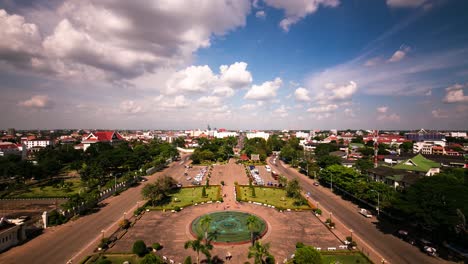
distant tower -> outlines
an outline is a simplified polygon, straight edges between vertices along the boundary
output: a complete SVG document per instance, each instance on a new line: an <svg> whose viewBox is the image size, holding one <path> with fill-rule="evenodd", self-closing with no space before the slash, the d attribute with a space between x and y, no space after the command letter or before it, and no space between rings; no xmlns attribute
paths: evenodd
<svg viewBox="0 0 468 264"><path fill-rule="evenodd" d="M207 130L210 131L211 131L211 128L209 124L207 126Z"/></svg>
<svg viewBox="0 0 468 264"><path fill-rule="evenodd" d="M377 168L378 164L378 143L379 131L377 130L373 130L373 134L374 148L374 168Z"/></svg>
<svg viewBox="0 0 468 264"><path fill-rule="evenodd" d="M7 135L15 136L16 134L16 132L14 128L8 128L7 133L9 134Z"/></svg>

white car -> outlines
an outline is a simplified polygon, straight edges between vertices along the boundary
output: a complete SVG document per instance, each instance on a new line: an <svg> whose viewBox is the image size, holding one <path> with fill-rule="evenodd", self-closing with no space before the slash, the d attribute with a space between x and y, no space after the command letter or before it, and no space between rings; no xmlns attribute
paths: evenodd
<svg viewBox="0 0 468 264"><path fill-rule="evenodd" d="M360 209L359 212L360 214L368 218L371 218L372 216L372 214L365 209Z"/></svg>

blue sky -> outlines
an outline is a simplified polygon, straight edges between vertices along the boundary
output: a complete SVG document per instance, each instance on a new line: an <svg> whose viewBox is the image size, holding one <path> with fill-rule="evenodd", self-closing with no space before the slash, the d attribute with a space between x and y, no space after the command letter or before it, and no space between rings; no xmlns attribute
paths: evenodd
<svg viewBox="0 0 468 264"><path fill-rule="evenodd" d="M468 7L467 1L419 0L297 0L181 1L125 2L109 0L97 1L22 1L0 0L0 61L0 112L0 127L39 128L183 129L213 127L224 127L230 129L373 129L468 129L468 17L463 13Z"/></svg>

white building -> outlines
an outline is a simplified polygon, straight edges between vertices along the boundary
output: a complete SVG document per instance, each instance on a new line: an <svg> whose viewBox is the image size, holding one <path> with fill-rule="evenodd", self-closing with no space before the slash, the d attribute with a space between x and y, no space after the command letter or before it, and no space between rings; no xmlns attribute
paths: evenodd
<svg viewBox="0 0 468 264"><path fill-rule="evenodd" d="M24 226L22 222L17 224L15 224L2 217L0 220L0 252L1 252L13 246L17 245L26 239L25 230Z"/></svg>
<svg viewBox="0 0 468 264"><path fill-rule="evenodd" d="M269 136L269 133L268 133L261 131L259 132L254 132L246 133L246 137L249 139L256 138L262 138L266 140L268 140Z"/></svg>
<svg viewBox="0 0 468 264"><path fill-rule="evenodd" d="M465 132L450 132L450 136L453 137L460 137L465 138L467 137L467 133Z"/></svg>
<svg viewBox="0 0 468 264"><path fill-rule="evenodd" d="M214 133L214 137L217 138L235 137L239 136L238 135L238 133L236 132L225 131L221 132L215 131Z"/></svg>
<svg viewBox="0 0 468 264"><path fill-rule="evenodd" d="M49 139L36 139L32 140L28 140L25 142L27 149L31 149L35 147L42 147L44 148L50 145L53 145L53 141Z"/></svg>
<svg viewBox="0 0 468 264"><path fill-rule="evenodd" d="M310 133L306 133L301 131L297 131L296 134L296 138L299 138L308 139L310 135L308 134Z"/></svg>
<svg viewBox="0 0 468 264"><path fill-rule="evenodd" d="M420 153L425 154L427 155L432 154L432 147L437 145L440 146L444 147L446 146L446 142L444 141L423 141L421 142L415 142L413 145L413 153Z"/></svg>

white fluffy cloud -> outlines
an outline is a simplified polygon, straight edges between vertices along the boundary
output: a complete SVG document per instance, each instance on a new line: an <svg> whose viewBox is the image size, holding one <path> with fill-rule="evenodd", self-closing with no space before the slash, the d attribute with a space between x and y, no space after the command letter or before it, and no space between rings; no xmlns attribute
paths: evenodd
<svg viewBox="0 0 468 264"><path fill-rule="evenodd" d="M29 99L22 101L19 102L18 105L23 107L35 109L47 109L52 107L53 105L53 103L47 95L36 95L34 96L33 96Z"/></svg>
<svg viewBox="0 0 468 264"><path fill-rule="evenodd" d="M190 66L184 69L173 74L166 83L166 90L167 94L173 94L187 92L205 92L209 90L217 81L217 77L214 75L209 66L205 65L203 66Z"/></svg>
<svg viewBox="0 0 468 264"><path fill-rule="evenodd" d="M429 1L427 0L387 0L386 2L388 6L395 8L401 8L418 7L427 2Z"/></svg>
<svg viewBox="0 0 468 264"><path fill-rule="evenodd" d="M247 16L252 8L249 0L230 1L190 0L157 1L150 4L140 2L96 1L86 0L80 1L66 0L57 7L41 6L45 15L57 14L55 18L47 19L59 22L44 30L51 33L42 38L35 23L26 23L23 17L6 14L5 10L0 10L0 36L2 40L0 47L0 59L16 66L19 58L40 69L47 69L63 76L78 76L82 74L92 79L128 80L157 69L182 65L190 60L193 53L200 48L208 47L213 36L221 36L232 30L245 25ZM24 56L6 56L12 53L2 53L2 50L18 52ZM34 17L41 17L39 8Z"/></svg>
<svg viewBox="0 0 468 264"><path fill-rule="evenodd" d="M344 115L350 117L355 117L355 114L353 110L349 108L346 108L344 111Z"/></svg>
<svg viewBox="0 0 468 264"><path fill-rule="evenodd" d="M340 0L310 0L312 1L304 0L290 0L286 1L282 0L264 0L265 3L270 6L275 8L284 10L285 14L285 18L280 21L280 27L285 31L289 31L291 25L296 23L308 15L316 12L320 6L327 7L336 7L340 4Z"/></svg>
<svg viewBox="0 0 468 264"><path fill-rule="evenodd" d="M301 101L306 102L311 100L310 96L309 95L309 91L306 89L302 87L298 88L297 88L294 93L295 98L297 101Z"/></svg>
<svg viewBox="0 0 468 264"><path fill-rule="evenodd" d="M403 45L402 47L393 54L391 58L389 58L388 62L397 62L402 60L406 57L407 53L412 49L410 47L406 46Z"/></svg>
<svg viewBox="0 0 468 264"><path fill-rule="evenodd" d="M447 88L446 89L446 94L443 100L443 102L448 103L467 103L468 101L468 95L464 95L464 89L468 89L468 84L463 85L459 84L456 84Z"/></svg>
<svg viewBox="0 0 468 264"><path fill-rule="evenodd" d="M197 100L199 104L203 106L204 107L209 107L209 108L213 107L217 107L221 106L222 102L221 98L216 96L205 96L201 97Z"/></svg>
<svg viewBox="0 0 468 264"><path fill-rule="evenodd" d="M31 64L31 61L34 57L39 56L41 39L40 33L38 28L35 24L27 23L23 17L18 15L9 14L4 10L0 8L0 61L6 61L17 67L23 67Z"/></svg>
<svg viewBox="0 0 468 264"><path fill-rule="evenodd" d="M244 99L261 100L266 100L273 99L277 94L277 90L281 87L282 83L282 80L278 77L274 79L276 80L271 81L267 81L260 85L253 85L248 91L244 97Z"/></svg>
<svg viewBox="0 0 468 264"><path fill-rule="evenodd" d="M135 101L131 100L126 100L121 102L120 107L121 112L129 114L136 114L144 112L142 106L136 103Z"/></svg>
<svg viewBox="0 0 468 264"><path fill-rule="evenodd" d="M174 97L172 97L160 96L156 98L155 97L156 107L158 108L165 109L178 108L176 109L184 108L188 107L190 104L192 102L183 95L178 95Z"/></svg>
<svg viewBox="0 0 468 264"><path fill-rule="evenodd" d="M348 100L353 96L353 94L357 92L358 88L357 83L353 81L348 82L350 83L339 85L335 83L328 83L322 88L317 89L315 99L318 103L323 104L329 104L330 102Z"/></svg>
<svg viewBox="0 0 468 264"><path fill-rule="evenodd" d="M377 110L378 113L386 113L388 109L388 107L386 106L380 106L382 107L378 107Z"/></svg>
<svg viewBox="0 0 468 264"><path fill-rule="evenodd" d="M439 108L440 109L436 109L432 111L432 116L435 118L448 118L449 116L448 112Z"/></svg>
<svg viewBox="0 0 468 264"><path fill-rule="evenodd" d="M262 10L258 11L255 13L255 15L258 19L259 18L265 18L266 16L266 12Z"/></svg>
<svg viewBox="0 0 468 264"><path fill-rule="evenodd" d="M392 113L394 114L383 114L378 116L377 119L379 121L383 121L396 122L400 122L400 116L398 114Z"/></svg>
<svg viewBox="0 0 468 264"><path fill-rule="evenodd" d="M286 106L285 105L281 105L281 106L273 111L273 113L277 114L278 115L283 118L288 116L288 110Z"/></svg>
<svg viewBox="0 0 468 264"><path fill-rule="evenodd" d="M166 82L166 88L164 92L168 94L185 93L183 92L196 93L202 93L211 92L215 95L225 97L229 97L234 95L236 89L246 88L252 81L252 74L246 69L248 64L244 62L236 62L231 65L224 65L220 66L220 74L214 74L209 66L190 66L172 74Z"/></svg>
<svg viewBox="0 0 468 264"><path fill-rule="evenodd" d="M246 70L248 64L244 62L236 62L230 66L226 65L220 66L220 73L221 71L220 79L223 83L225 85L234 89L243 88L247 87L252 81L252 76L250 72Z"/></svg>
<svg viewBox="0 0 468 264"><path fill-rule="evenodd" d="M308 109L307 108L307 112L316 113L327 113L335 111L338 107L338 105L334 104L330 104L328 105L320 106L316 107L312 107Z"/></svg>

